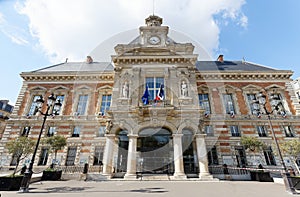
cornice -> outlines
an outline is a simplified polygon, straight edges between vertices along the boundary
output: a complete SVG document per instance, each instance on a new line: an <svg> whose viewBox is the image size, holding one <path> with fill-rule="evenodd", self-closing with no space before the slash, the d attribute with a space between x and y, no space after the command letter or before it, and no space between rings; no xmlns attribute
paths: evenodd
<svg viewBox="0 0 300 197"><path fill-rule="evenodd" d="M218 71L212 72L213 71L206 72L208 71L201 72L203 71L198 71L196 74L197 80L206 80L204 81L213 80L211 81L220 80L257 80L272 81L277 80L275 81L281 80L288 81L292 80L289 78L291 77L293 73L289 71L276 71L265 73L267 72L247 72L243 71L227 72Z"/></svg>
<svg viewBox="0 0 300 197"><path fill-rule="evenodd" d="M197 55L187 55L163 56L156 56L152 55L154 56L117 56L113 56L113 61L115 65L120 65L120 64L124 65L135 64L149 64L153 63L170 64L195 64L197 60Z"/></svg>
<svg viewBox="0 0 300 197"><path fill-rule="evenodd" d="M115 72L112 71L108 72L100 72L102 73L96 72L68 72L37 72L35 73L31 72L25 73L21 73L21 77L26 81L45 81L49 82L62 81L106 81L113 82L114 78L114 73Z"/></svg>

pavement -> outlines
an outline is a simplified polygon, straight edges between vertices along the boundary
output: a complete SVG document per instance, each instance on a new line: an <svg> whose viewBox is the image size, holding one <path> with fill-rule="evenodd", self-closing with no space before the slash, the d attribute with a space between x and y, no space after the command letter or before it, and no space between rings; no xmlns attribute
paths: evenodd
<svg viewBox="0 0 300 197"><path fill-rule="evenodd" d="M19 193L15 191L0 191L1 197L41 197L45 196L50 197L61 197L59 196L68 197L70 196L75 197L98 197L102 196L109 197L141 197L145 196L150 197L154 196L173 197L198 197L200 196L207 197L265 197L269 196L276 197L289 197L293 196L285 191L284 185L270 182L238 181L218 181L214 182L196 181L105 181L101 182L89 181L84 181L69 180L65 181L44 181L30 184L29 191L28 193Z"/></svg>

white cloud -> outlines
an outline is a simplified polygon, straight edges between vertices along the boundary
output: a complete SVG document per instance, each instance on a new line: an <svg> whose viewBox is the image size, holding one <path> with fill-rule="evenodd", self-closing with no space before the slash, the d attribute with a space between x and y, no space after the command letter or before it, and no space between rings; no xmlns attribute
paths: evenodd
<svg viewBox="0 0 300 197"><path fill-rule="evenodd" d="M61 62L67 57L72 61L80 61L96 47L100 43L114 35L127 30L135 29L144 24L144 19L150 15L153 11L152 0L76 0L78 1L70 0L26 0L21 8L18 6L21 13L28 16L30 23L29 25L32 35L38 39L40 46L50 58L53 63ZM246 0L216 0L212 1L202 0L161 0L155 2L155 14L162 17L165 25L169 26L173 30L183 32L204 47L211 56L218 47L220 30L217 22L215 18L216 15L222 15L222 19L217 19L227 22L232 22L243 27L247 27L247 17L242 13L241 8ZM123 40L124 44L132 40ZM134 31L138 36L138 31Z"/></svg>
<svg viewBox="0 0 300 197"><path fill-rule="evenodd" d="M6 36L14 43L20 45L24 45L28 44L28 42L25 38L24 34L24 30L23 30L16 26L9 24L9 22L5 19L4 15L0 12L0 31Z"/></svg>

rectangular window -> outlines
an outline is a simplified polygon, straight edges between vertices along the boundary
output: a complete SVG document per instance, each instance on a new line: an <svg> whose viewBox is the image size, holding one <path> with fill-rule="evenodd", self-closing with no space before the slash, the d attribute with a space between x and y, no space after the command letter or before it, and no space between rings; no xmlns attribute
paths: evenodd
<svg viewBox="0 0 300 197"><path fill-rule="evenodd" d="M41 151L40 157L39 158L38 165L46 165L47 164L49 149L47 148L42 148Z"/></svg>
<svg viewBox="0 0 300 197"><path fill-rule="evenodd" d="M210 150L209 149L207 154L208 160L208 165L217 165L219 164L218 159L217 151L216 146L213 146Z"/></svg>
<svg viewBox="0 0 300 197"><path fill-rule="evenodd" d="M30 116L36 115L37 111L38 113L38 108L39 106L37 102L36 101L41 97L37 95L36 95L32 97L34 98L33 99L31 105L29 109L29 111L27 115Z"/></svg>
<svg viewBox="0 0 300 197"><path fill-rule="evenodd" d="M21 136L28 137L31 127L29 126L25 126L27 127L24 127L22 131Z"/></svg>
<svg viewBox="0 0 300 197"><path fill-rule="evenodd" d="M164 78L162 77L147 77L146 80L146 85L148 86L148 90L150 95L149 96L149 100L153 100L155 99L157 94L159 90L161 85L164 85Z"/></svg>
<svg viewBox="0 0 300 197"><path fill-rule="evenodd" d="M208 94L198 94L199 99L199 103L200 107L202 107L205 111L206 114L211 114L211 112L209 98Z"/></svg>
<svg viewBox="0 0 300 197"><path fill-rule="evenodd" d="M225 107L226 114L234 114L236 113L235 110L233 99L232 94L223 94L224 106L225 104L224 108Z"/></svg>
<svg viewBox="0 0 300 197"><path fill-rule="evenodd" d="M236 158L237 162L237 166L240 167L246 167L247 163L246 154L245 150L243 146L236 146L235 149Z"/></svg>
<svg viewBox="0 0 300 197"><path fill-rule="evenodd" d="M291 126L286 126L288 125L284 126L283 125L283 129L285 133L286 138L287 137L295 137L292 130Z"/></svg>
<svg viewBox="0 0 300 197"><path fill-rule="evenodd" d="M270 102L271 106L273 106L277 112L277 113L281 115L286 114L286 109L284 107L283 103L283 99L281 95L282 94L276 93L275 94L271 94L270 97Z"/></svg>
<svg viewBox="0 0 300 197"><path fill-rule="evenodd" d="M267 166L268 165L276 165L275 158L272 150L271 147L267 147L269 148L264 149L264 151L263 151Z"/></svg>
<svg viewBox="0 0 300 197"><path fill-rule="evenodd" d="M56 131L56 127L49 127L47 132L47 136L50 137L54 135Z"/></svg>
<svg viewBox="0 0 300 197"><path fill-rule="evenodd" d="M232 136L235 137L240 137L241 135L239 129L239 127L235 125L231 126L230 127L230 131Z"/></svg>
<svg viewBox="0 0 300 197"><path fill-rule="evenodd" d="M80 95L79 98L76 112L78 116L79 115L85 115L87 106L88 96L89 95Z"/></svg>
<svg viewBox="0 0 300 197"><path fill-rule="evenodd" d="M53 114L54 113L57 115L61 115L62 110L62 106L54 106L53 110ZM62 95L57 95L55 103L59 102L58 101L58 99L60 103L63 104L64 100L64 97L66 96Z"/></svg>
<svg viewBox="0 0 300 197"><path fill-rule="evenodd" d="M77 150L77 147L69 147L68 150L67 154L66 163L65 165L68 166L73 166L75 163L76 154Z"/></svg>
<svg viewBox="0 0 300 197"><path fill-rule="evenodd" d="M101 105L101 109L100 110L103 116L104 114L105 116L105 112L110 109L111 101L111 95L102 95Z"/></svg>
<svg viewBox="0 0 300 197"><path fill-rule="evenodd" d="M261 125L257 126L257 129L259 137L267 137L268 135L267 134L267 130L265 126Z"/></svg>
<svg viewBox="0 0 300 197"><path fill-rule="evenodd" d="M204 131L207 136L214 136L213 129L214 128L210 125L205 125L204 127Z"/></svg>
<svg viewBox="0 0 300 197"><path fill-rule="evenodd" d="M102 146L97 146L95 147L94 160L93 165L103 165L102 160L103 162L103 157L104 147Z"/></svg>
<svg viewBox="0 0 300 197"><path fill-rule="evenodd" d="M75 126L73 130L72 137L79 137L80 135L81 127L79 126Z"/></svg>
<svg viewBox="0 0 300 197"><path fill-rule="evenodd" d="M106 126L100 126L96 136L99 137L104 137L105 133Z"/></svg>
<svg viewBox="0 0 300 197"><path fill-rule="evenodd" d="M247 94L247 98L248 104L250 107L251 114L255 115L259 114L257 113L260 112L260 108L259 103L256 103L253 101L257 101L256 95L254 94Z"/></svg>

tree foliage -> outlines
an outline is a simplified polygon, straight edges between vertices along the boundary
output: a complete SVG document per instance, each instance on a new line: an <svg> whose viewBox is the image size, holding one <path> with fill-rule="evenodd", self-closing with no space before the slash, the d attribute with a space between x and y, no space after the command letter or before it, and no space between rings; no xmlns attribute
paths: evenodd
<svg viewBox="0 0 300 197"><path fill-rule="evenodd" d="M51 150L54 151L55 155L55 159L56 161L57 152L63 148L67 144L66 142L66 138L62 136L58 135L56 135L45 139L44 143L48 144L49 145Z"/></svg>
<svg viewBox="0 0 300 197"><path fill-rule="evenodd" d="M242 136L241 139L241 143L245 148L246 149L247 149L254 152L257 151L261 151L264 147L266 145L255 137L251 136Z"/></svg>
<svg viewBox="0 0 300 197"><path fill-rule="evenodd" d="M32 153L33 153L35 142L33 139L26 137L20 137L10 141L6 144L6 147L9 153L13 155L16 159L16 167L13 173L13 175L15 175L16 171L21 160L22 160Z"/></svg>
<svg viewBox="0 0 300 197"><path fill-rule="evenodd" d="M279 147L283 155L288 156L291 160L293 163L295 167L299 174L300 172L298 165L296 164L296 160L297 160L300 154L300 141L298 139L294 139L292 140L285 141L279 144Z"/></svg>

